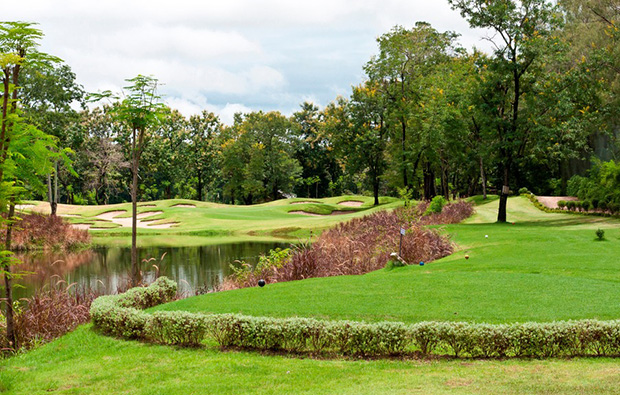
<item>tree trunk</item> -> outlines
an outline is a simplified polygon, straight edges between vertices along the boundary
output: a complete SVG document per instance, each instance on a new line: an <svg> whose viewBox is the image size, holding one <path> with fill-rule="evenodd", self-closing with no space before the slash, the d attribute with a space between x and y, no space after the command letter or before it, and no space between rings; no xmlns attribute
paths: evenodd
<svg viewBox="0 0 620 395"><path fill-rule="evenodd" d="M479 161L481 178L481 182L483 195L483 200L487 200L486 180L486 175L484 169L483 160L482 156L480 156Z"/></svg>
<svg viewBox="0 0 620 395"><path fill-rule="evenodd" d="M197 190L198 196L198 200L201 201L202 201L202 192L203 188L202 183L202 172L200 171L199 170L197 174L198 182L198 192Z"/></svg>
<svg viewBox="0 0 620 395"><path fill-rule="evenodd" d="M507 216L506 212L507 206L507 200L509 192L509 168L507 164L504 168L503 185L501 192L499 204L498 215L497 222L504 223L507 221Z"/></svg>
<svg viewBox="0 0 620 395"><path fill-rule="evenodd" d="M11 272L10 257L7 256L4 271L6 306L7 304L6 313L6 323L7 339L9 343L9 346L15 349L17 348L16 339L14 318L13 303L12 289ZM9 208L7 229L6 233L5 248L6 251L10 251L13 225L12 221L13 221L15 210L15 205L13 200L11 200Z"/></svg>
<svg viewBox="0 0 620 395"><path fill-rule="evenodd" d="M407 175L406 156L405 151L406 153L406 121L402 116L401 118L402 133L401 142L402 157L401 160L402 160L403 182L404 188L409 189L409 183Z"/></svg>
<svg viewBox="0 0 620 395"><path fill-rule="evenodd" d="M137 248L137 202L138 180L138 164L139 156L136 147L136 130L134 127L132 134L132 151L133 155L132 166L132 185L131 189L132 205L132 246L131 250L132 286L137 286L140 282L140 272L138 263Z"/></svg>
<svg viewBox="0 0 620 395"><path fill-rule="evenodd" d="M430 162L426 161L423 168L424 186L424 200L430 200L436 195L435 178L434 173L432 170Z"/></svg>
<svg viewBox="0 0 620 395"><path fill-rule="evenodd" d="M375 206L379 205L379 179L380 178L376 177L375 178L373 181L373 188L374 200L374 204Z"/></svg>

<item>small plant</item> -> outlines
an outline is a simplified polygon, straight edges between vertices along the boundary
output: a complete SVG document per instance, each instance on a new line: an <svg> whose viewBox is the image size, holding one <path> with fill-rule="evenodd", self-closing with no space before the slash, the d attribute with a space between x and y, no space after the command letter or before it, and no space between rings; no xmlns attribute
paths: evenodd
<svg viewBox="0 0 620 395"><path fill-rule="evenodd" d="M561 200L557 202L558 208L563 209L567 207L567 201L563 200Z"/></svg>
<svg viewBox="0 0 620 395"><path fill-rule="evenodd" d="M604 240L605 231L604 230L599 228L599 229L595 230L597 231L595 232L598 239L600 241Z"/></svg>
<svg viewBox="0 0 620 395"><path fill-rule="evenodd" d="M527 187L523 187L518 190L520 196L521 195L527 195L531 194L531 193Z"/></svg>
<svg viewBox="0 0 620 395"><path fill-rule="evenodd" d="M401 188L397 188L397 191L400 199L401 198L404 202L404 206L408 208L413 197L413 190L409 188L405 187Z"/></svg>
<svg viewBox="0 0 620 395"><path fill-rule="evenodd" d="M437 214L441 213L444 206L448 203L446 199L443 196L439 195L433 198L430 203L428 207L424 213L424 215Z"/></svg>

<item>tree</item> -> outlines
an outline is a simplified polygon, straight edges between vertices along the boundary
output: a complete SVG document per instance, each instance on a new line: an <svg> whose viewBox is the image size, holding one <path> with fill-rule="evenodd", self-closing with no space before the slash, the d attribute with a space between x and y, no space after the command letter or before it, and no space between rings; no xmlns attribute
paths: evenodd
<svg viewBox="0 0 620 395"><path fill-rule="evenodd" d="M203 201L205 185L209 185L215 179L217 171L217 161L218 151L216 145L216 138L221 134L222 126L218 117L210 112L204 111L199 115L191 116L188 123L188 137L187 154L186 159L194 174L197 183L196 187L197 199Z"/></svg>
<svg viewBox="0 0 620 395"><path fill-rule="evenodd" d="M116 119L127 126L131 148L131 164L132 182L131 187L132 209L132 248L131 252L132 276L132 285L138 285L141 280L141 276L137 254L137 211L138 189L138 175L140 158L144 150L151 133L159 125L161 117L165 110L165 106L159 101L161 97L157 94L158 80L151 76L139 75L131 79L125 80L131 84L123 88L127 93L114 109ZM92 95L92 99L99 100L106 98L119 98L107 91L102 93Z"/></svg>
<svg viewBox="0 0 620 395"><path fill-rule="evenodd" d="M19 262L11 256L11 242L16 201L26 183L36 184L37 178L49 169L49 159L54 156L52 150L56 148L54 140L31 125L26 125L18 107L20 74L24 67L34 67L34 65L56 60L56 58L37 52L38 42L43 36L42 32L31 23L17 22L0 22L0 63L2 88L0 124L0 198L0 210L5 211L8 203L8 209L4 250L0 254L0 267L5 280L7 340L15 347L17 346L15 333L12 291L12 280L20 274L12 271L11 266Z"/></svg>
<svg viewBox="0 0 620 395"><path fill-rule="evenodd" d="M337 153L344 158L346 170L351 173L364 173L373 193L375 206L379 204L379 193L382 177L387 166L386 155L386 148L389 137L385 123L386 110L385 105L385 98L379 93L377 84L368 80L365 84L354 87L350 102L343 99L329 105L325 112L328 133Z"/></svg>
<svg viewBox="0 0 620 395"><path fill-rule="evenodd" d="M85 93L82 87L75 82L75 75L67 64L60 64L45 68L25 68L21 78L22 91L21 96L21 101L27 120L46 133L57 137L61 146L67 147L69 140L69 125L76 122L78 114L71 106L75 103L83 103ZM59 174L58 161L54 165L54 172L48 175L48 197L51 209L51 215L55 215L58 202L58 182ZM52 188L52 177L55 181Z"/></svg>
<svg viewBox="0 0 620 395"><path fill-rule="evenodd" d="M377 39L379 46L379 54L371 59L365 66L365 70L370 80L375 83L380 94L385 97L386 115L386 124L389 129L392 145L392 164L400 169L400 186L410 189L421 158L424 158L424 168L425 198L430 199L434 194L434 176L431 162L426 158L432 154L430 146L419 143L424 120L420 113L423 108L420 103L424 101L429 90L433 87L428 77L441 65L449 61L451 56L457 49L455 45L457 34L450 32L439 33L426 22L417 22L414 28L408 29L398 26Z"/></svg>
<svg viewBox="0 0 620 395"><path fill-rule="evenodd" d="M493 131L486 142L494 146L502 184L498 214L498 222L506 222L506 208L515 162L525 156L525 149L532 138L536 137L532 130L533 122L524 115L527 111L524 105L524 96L530 92L535 81L534 77L543 64L542 60L545 50L554 50L552 33L558 24L553 7L546 0L448 0L453 8L460 10L461 14L468 20L471 27L492 29L497 35L489 39L495 46L494 56L489 66L489 73L483 87L483 96L485 100L486 130Z"/></svg>

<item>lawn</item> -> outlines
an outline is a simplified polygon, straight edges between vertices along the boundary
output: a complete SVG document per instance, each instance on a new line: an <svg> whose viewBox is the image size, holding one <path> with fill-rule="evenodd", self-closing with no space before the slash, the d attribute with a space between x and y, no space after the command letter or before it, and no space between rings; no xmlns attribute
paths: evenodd
<svg viewBox="0 0 620 395"><path fill-rule="evenodd" d="M562 214L546 214L535 208L527 199L519 197L510 200L510 222L506 224L484 223L497 209L497 200L478 206L476 215L463 224L441 227L442 231L450 235L458 247L458 253L423 266L418 265L374 272L363 276L346 276L307 280L205 295L158 307L164 310L204 311L221 313L232 312L262 316L298 316L376 321L387 320L414 322L429 320L469 321L494 323L580 319L584 318L613 319L620 317L620 224L617 220ZM600 227L605 229L607 241L596 241L595 230Z"/></svg>
<svg viewBox="0 0 620 395"><path fill-rule="evenodd" d="M459 250L451 256L425 265L378 271L362 276L348 276L300 281L206 295L176 302L158 308L281 316L310 316L327 319L386 320L413 322L424 320L459 320L481 322L547 321L584 318L617 319L620 315L620 225L616 220L539 212L526 199L518 197L509 200L509 224L493 224L497 200L478 205L476 215L463 224L442 227L441 231L451 235ZM582 394L587 393L619 393L620 367L617 359L590 358L535 360L452 360L443 358L428 360L315 360L311 358L232 351L223 352L210 344L200 349L182 349L113 339L96 333L89 324L64 337L26 354L0 362L0 390L17 394L57 393L70 394L126 393L132 394L245 393L363 393L529 394L534 393ZM605 229L606 241L595 241L595 229Z"/></svg>
<svg viewBox="0 0 620 395"><path fill-rule="evenodd" d="M402 204L397 198L381 197L379 207L373 207L373 197L357 196L338 196L340 197L317 199L284 199L272 202L247 206L240 206L176 199L138 203L138 213L156 213L147 217L149 225L172 224L169 229L149 229L148 225L138 228L140 246L160 245L162 240L167 240L171 237L175 237L177 246L187 246L211 243L207 238L235 238L252 236L267 237L271 240L287 238L307 237L311 230L319 231L348 219L368 214L377 210L393 208ZM71 223L89 225L94 228L91 232L94 244L104 246L129 246L130 242L131 227L123 227L109 219L97 218L102 214L114 211L125 212L118 214L116 218L131 218L131 203L101 206L80 206L59 204L58 209L59 215L63 215ZM26 209L49 214L49 203L36 201L26 203L36 207ZM363 203L358 207L350 207L338 203L354 201ZM299 211L317 214L313 216L295 213L289 213Z"/></svg>

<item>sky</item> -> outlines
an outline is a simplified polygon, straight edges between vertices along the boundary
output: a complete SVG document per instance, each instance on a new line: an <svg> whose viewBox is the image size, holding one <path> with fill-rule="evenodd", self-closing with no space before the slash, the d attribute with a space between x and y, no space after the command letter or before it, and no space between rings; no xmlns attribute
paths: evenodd
<svg viewBox="0 0 620 395"><path fill-rule="evenodd" d="M1 20L36 22L45 35L41 43L41 50L61 58L73 69L79 83L89 92L105 90L120 92L126 80L139 74L155 76L161 84L159 91L168 105L179 110L187 116L206 110L216 113L224 123L231 124L235 112L277 111L289 116L306 100L322 108L338 96L349 96L352 86L364 81L363 67L378 50L376 39L396 25L411 29L418 20L428 22L439 31L453 31L461 34L459 44L469 49L474 47L489 50L484 31L469 29L467 22L443 0L316 0L306 1L284 0L164 0L21 0L2 3Z"/></svg>

